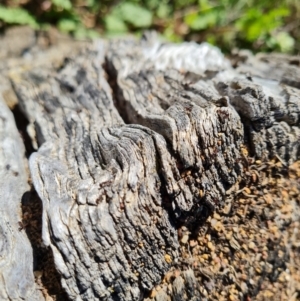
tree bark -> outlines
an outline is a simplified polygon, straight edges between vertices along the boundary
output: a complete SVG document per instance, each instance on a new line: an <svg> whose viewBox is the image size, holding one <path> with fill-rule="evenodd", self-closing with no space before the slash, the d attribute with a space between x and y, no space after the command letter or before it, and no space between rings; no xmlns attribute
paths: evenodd
<svg viewBox="0 0 300 301"><path fill-rule="evenodd" d="M22 221L21 200L24 194L29 188L28 182L29 176L27 163L25 160L25 148L17 130L13 116L0 96L0 190L0 253L0 300L43 300L43 296L37 287L34 281L32 247L23 229Z"/></svg>
<svg viewBox="0 0 300 301"><path fill-rule="evenodd" d="M57 65L38 65L25 72L14 72L11 79L20 107L34 130L32 137L38 149L30 156L29 165L34 188L43 202L42 235L44 244L52 249L56 269L60 273L62 286L71 300L142 300L170 269L180 262L178 227L182 225L193 228L200 224L236 190L236 185L244 175L247 152L263 160L276 157L284 164L291 164L299 158L299 118L300 114L299 69L280 59L266 61L268 57L239 53L235 57L236 68L215 48L205 44L186 43L178 45L159 42L153 34L147 34L141 40L127 39L108 42L100 41L85 47L80 54L69 57ZM173 300L198 300L200 293L192 270L187 270L173 282ZM162 290L156 300L169 300Z"/></svg>

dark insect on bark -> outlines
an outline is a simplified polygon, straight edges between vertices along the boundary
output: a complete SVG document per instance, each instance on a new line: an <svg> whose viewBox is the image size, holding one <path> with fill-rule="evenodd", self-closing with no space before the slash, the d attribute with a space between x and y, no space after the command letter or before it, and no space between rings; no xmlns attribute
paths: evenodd
<svg viewBox="0 0 300 301"><path fill-rule="evenodd" d="M27 225L23 222L21 221L19 221L18 224L19 228L17 229L20 231L25 230Z"/></svg>

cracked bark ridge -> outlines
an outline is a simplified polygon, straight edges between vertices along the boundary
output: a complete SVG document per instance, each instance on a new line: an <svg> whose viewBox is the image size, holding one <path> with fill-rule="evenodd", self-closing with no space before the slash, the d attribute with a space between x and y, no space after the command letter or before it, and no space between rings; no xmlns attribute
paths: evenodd
<svg viewBox="0 0 300 301"><path fill-rule="evenodd" d="M255 56L248 52L242 51L237 53L235 58L237 67L235 72L240 75L227 82L218 82L217 87L221 95L229 95L232 103L244 120L245 128L247 134L249 138L250 145L255 155L262 158L273 157L278 157L283 161L290 164L294 162L299 158L300 152L300 132L299 128L300 120L300 97L299 93L300 81L299 57L288 57L283 55L269 54L271 55L258 54Z"/></svg>
<svg viewBox="0 0 300 301"><path fill-rule="evenodd" d="M245 128L245 141L251 149L253 155L259 158L267 158L278 157L286 163L294 162L299 156L299 149L300 145L299 132L300 99L298 90L299 86L300 71L297 57L288 59L278 55L260 55L254 56L250 53L241 52L236 55L237 68L233 69L228 62L217 49L206 44L196 46L194 43L186 43L175 45L160 42L151 34L146 34L141 41L131 40L118 40L111 42L107 55L107 64L111 74L119 79L124 78L131 74L151 69L166 71L170 69L175 69L185 76L187 82L191 87L198 86L203 87L207 98L211 100L216 96L220 99L224 96L236 110L241 117ZM119 91L123 89L121 81L118 80Z"/></svg>
<svg viewBox="0 0 300 301"><path fill-rule="evenodd" d="M180 218L187 223L194 222L205 215L203 206L207 206L212 209L221 204L227 191L237 180L241 173L240 156L240 150L243 139L243 127L239 116L234 108L230 105L228 97L222 97L210 83L199 81L195 84L192 78L201 76L190 72L183 74L174 69L157 70L154 65L159 65L156 58L167 57L173 47L176 51L176 46L166 46L166 53L164 53L164 44L160 47L156 56L151 49L146 49L155 58L153 62L143 57L142 47L137 45L135 49L140 50L140 54L129 56L123 53L123 49L130 49L126 41L112 42L107 51L107 65L109 72L115 79L118 90L117 95L117 105L129 123L137 123L146 126L163 135L170 146L170 150L177 165L177 175L174 182L168 181L167 188L169 194L175 196L173 207L176 218ZM209 45L199 46L198 53L205 57L207 53L207 68L221 68L227 66L226 62L215 48L210 49ZM179 46L183 58L186 52L195 54L195 44ZM144 65L136 66L134 57L137 56L141 62L145 61ZM182 67L189 66L188 59L181 62ZM199 67L205 73L203 61Z"/></svg>
<svg viewBox="0 0 300 301"><path fill-rule="evenodd" d="M33 268L33 256L31 246L25 232L20 229L19 223L22 219L21 204L21 200L24 193L29 190L28 179L29 177L25 159L25 150L20 136L16 127L13 116L0 96L0 217L0 300L21 300L36 301L44 299L41 293L38 291L34 281Z"/></svg>
<svg viewBox="0 0 300 301"><path fill-rule="evenodd" d="M177 233L162 203L160 173L172 178L171 164L172 160L163 137L149 129L139 125L125 125L113 105L110 89L103 75L101 53L90 48L58 70L44 68L30 71L19 77L14 76L14 86L21 105L29 121L35 124L39 150L30 157L30 168L34 186L43 203L43 239L45 244L51 246L54 256L56 267L61 274L63 286L71 300L140 300L145 292L151 289L177 259L178 255Z"/></svg>

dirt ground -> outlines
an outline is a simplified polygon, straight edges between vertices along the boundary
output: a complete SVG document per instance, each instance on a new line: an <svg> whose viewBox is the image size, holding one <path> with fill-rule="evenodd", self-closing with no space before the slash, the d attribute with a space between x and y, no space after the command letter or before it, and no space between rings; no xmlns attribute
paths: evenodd
<svg viewBox="0 0 300 301"><path fill-rule="evenodd" d="M233 197L227 199L224 207L219 209L198 229L193 234L184 227L180 229L182 261L171 271L166 275L161 285L157 286L151 293L149 300L154 300L162 289L167 295L176 295L173 284L181 278L184 281L186 271L191 269L194 273L197 293L186 291L180 298L187 300L221 300L265 301L269 300L280 301L291 301L300 300L300 160L289 167L283 165L281 161L276 159L264 163L247 157L245 164L245 177L238 183Z"/></svg>

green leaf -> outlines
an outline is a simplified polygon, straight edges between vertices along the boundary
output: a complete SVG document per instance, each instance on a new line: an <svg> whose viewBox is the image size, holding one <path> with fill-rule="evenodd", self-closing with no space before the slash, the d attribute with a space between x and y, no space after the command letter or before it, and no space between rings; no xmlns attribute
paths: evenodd
<svg viewBox="0 0 300 301"><path fill-rule="evenodd" d="M36 28L38 25L34 17L27 12L26 10L19 8L7 8L1 5L0 6L0 20L1 20L8 24L16 24L29 25Z"/></svg>
<svg viewBox="0 0 300 301"><path fill-rule="evenodd" d="M279 7L279 8L271 10L269 13L269 15L270 15L274 18L282 17L286 17L290 15L291 12L290 11L287 7Z"/></svg>
<svg viewBox="0 0 300 301"><path fill-rule="evenodd" d="M124 21L120 18L116 16L111 14L111 15L106 16L104 20L105 22L105 26L107 31L113 33L118 33L127 32L127 27Z"/></svg>
<svg viewBox="0 0 300 301"><path fill-rule="evenodd" d="M190 27L192 27L196 20L197 20L198 16L198 12L194 12L187 14L184 18L184 22Z"/></svg>
<svg viewBox="0 0 300 301"><path fill-rule="evenodd" d="M148 10L142 7L137 4L124 2L117 7L116 6L117 12L116 16L117 15L119 15L124 21L129 23L137 28L143 28L150 27L152 23L152 13Z"/></svg>
<svg viewBox="0 0 300 301"><path fill-rule="evenodd" d="M276 40L277 44L282 52L291 52L293 49L295 45L295 40L286 32L279 32L275 37L275 42Z"/></svg>
<svg viewBox="0 0 300 301"><path fill-rule="evenodd" d="M206 36L206 42L207 42L213 45L216 45L216 37L214 35L210 34Z"/></svg>
<svg viewBox="0 0 300 301"><path fill-rule="evenodd" d="M284 23L284 17L288 16L291 12L285 7L281 7L267 11L264 11L257 7L248 10L247 13L242 16L235 24L235 26L242 34L248 41L252 42L260 38L271 34L275 30L281 27Z"/></svg>
<svg viewBox="0 0 300 301"><path fill-rule="evenodd" d="M159 5L156 13L158 17L162 19L166 18L170 15L172 10L171 6L165 3L163 3L159 4Z"/></svg>
<svg viewBox="0 0 300 301"><path fill-rule="evenodd" d="M87 7L93 7L96 3L96 1L94 0L87 0L86 3Z"/></svg>
<svg viewBox="0 0 300 301"><path fill-rule="evenodd" d="M58 7L59 7L66 10L71 10L72 8L72 2L71 4L70 0L51 0L52 3Z"/></svg>
<svg viewBox="0 0 300 301"><path fill-rule="evenodd" d="M187 25L193 30L201 30L209 28L216 25L218 20L218 12L216 11L212 10L205 13L193 13L189 15L186 16L184 20Z"/></svg>
<svg viewBox="0 0 300 301"><path fill-rule="evenodd" d="M79 24L75 21L71 19L61 19L60 21L59 19L58 26L59 30L60 30L64 32L71 32L76 30L78 25Z"/></svg>
<svg viewBox="0 0 300 301"><path fill-rule="evenodd" d="M146 0L146 5L149 9L153 9L157 8L160 4L165 4L161 2L163 1L161 0Z"/></svg>
<svg viewBox="0 0 300 301"><path fill-rule="evenodd" d="M182 37L178 35L174 32L174 28L172 26L168 26L170 27L167 27L163 33L163 36L168 40L174 42L182 42Z"/></svg>
<svg viewBox="0 0 300 301"><path fill-rule="evenodd" d="M98 32L94 30L88 29L82 26L78 26L74 32L74 37L78 39L83 39L87 38L94 39L99 37L99 33Z"/></svg>
<svg viewBox="0 0 300 301"><path fill-rule="evenodd" d="M266 32L265 28L264 30L261 23L259 22L255 22L249 26L247 30L247 39L250 41L254 41L256 40Z"/></svg>
<svg viewBox="0 0 300 301"><path fill-rule="evenodd" d="M202 11L205 10L210 9L211 7L211 6L207 0L200 0L198 1L199 7Z"/></svg>

